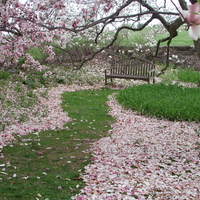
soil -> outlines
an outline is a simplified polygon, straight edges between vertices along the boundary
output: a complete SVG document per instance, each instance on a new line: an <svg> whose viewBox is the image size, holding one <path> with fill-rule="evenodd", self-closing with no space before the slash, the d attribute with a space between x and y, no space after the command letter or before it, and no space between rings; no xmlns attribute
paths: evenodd
<svg viewBox="0 0 200 200"><path fill-rule="evenodd" d="M170 64L171 62L174 66L174 68L179 68L177 67L186 68L192 68L196 70L196 71L200 71L200 55L196 52L195 52L194 48L186 46L175 46L170 48ZM166 47L161 47L159 52L157 60L163 64L166 59Z"/></svg>

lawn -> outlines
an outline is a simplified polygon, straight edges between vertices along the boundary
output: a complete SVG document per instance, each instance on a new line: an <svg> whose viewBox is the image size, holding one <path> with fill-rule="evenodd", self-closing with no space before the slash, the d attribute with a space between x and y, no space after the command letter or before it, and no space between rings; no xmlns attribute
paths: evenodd
<svg viewBox="0 0 200 200"><path fill-rule="evenodd" d="M130 46L131 43L133 47L134 42L142 45L146 44L150 41L155 44L156 44L156 40L158 42L159 39L162 39L167 37L170 36L165 33L167 32L163 32L163 28L156 28L155 26L154 31L156 32L152 32L151 28L147 27L141 31L137 32L135 32L129 31L128 34L129 32L128 36L123 38L123 40L120 39L120 44L126 46ZM186 31L184 26L183 26L178 29L178 36L174 37L170 45L173 46L190 46L194 45L192 40L189 38L188 31ZM167 42L164 42L160 44L163 46L167 45ZM156 29L157 31L157 32L155 31Z"/></svg>
<svg viewBox="0 0 200 200"><path fill-rule="evenodd" d="M189 121L193 121L200 122L200 88L187 88L175 85L155 84L150 85L141 85L133 87L130 87L124 90L120 91L120 93L117 97L118 101L127 108L130 108L144 115L168 119L174 121L178 120Z"/></svg>
<svg viewBox="0 0 200 200"><path fill-rule="evenodd" d="M199 73L193 71L175 70L171 69L161 76L163 80L162 84L150 85L146 84L136 86L138 82L120 80L115 82L122 91L112 89L116 86L109 86L112 90L104 87L104 77L102 71L102 61L75 72L60 66L52 66L52 77L44 77L40 72L29 74L26 80L17 76L17 72L0 72L0 85L2 89L0 95L2 115L0 119L2 123L0 127L1 134L0 141L0 200L31 199L112 199L162 199L163 197L177 199L198 199L200 185L199 174L199 135L200 131L199 124L199 88L185 88L177 85L182 82L195 84L199 84ZM188 40L187 32L181 32L178 41L173 45L180 45L184 38ZM117 101L113 93L120 93L120 97ZM161 113L151 112L150 107L155 111L161 111ZM172 86L174 80L178 83ZM136 112L135 107L141 108ZM125 89L121 86L130 87ZM190 43L185 41L184 45Z"/></svg>
<svg viewBox="0 0 200 200"><path fill-rule="evenodd" d="M183 199L199 199L200 178L199 177L199 152L200 148L199 137L199 127L198 123L179 122L174 122L167 120L160 120L153 117L146 117L130 110L127 110L117 102L116 98L112 94L109 98L108 104L110 108L109 114L113 116L116 120L112 127L111 133L110 137L103 138L93 144L92 149L94 159L94 163L86 167L84 179L86 185L79 195L77 195L73 200L88 199L100 199L104 200L111 199L134 199L164 199L174 199L178 200Z"/></svg>
<svg viewBox="0 0 200 200"><path fill-rule="evenodd" d="M99 199L154 198L159 198L167 195L171 195L176 199L182 195L187 198L193 198L197 196L198 181L197 172L199 169L197 163L197 159L199 149L198 136L198 123L190 122L174 122L163 119L158 121L155 117L150 118L130 112L117 103L114 97L109 97L109 102L106 103L108 96L117 92L96 84L92 86L84 85L62 85L45 92L44 87L37 91L44 97L39 97L42 103L41 107L47 106L47 111L51 114L36 125L30 123L29 126L38 127L27 135L20 135L20 129L15 138L17 139L2 149L0 167L1 199L82 199L95 199L97 194ZM40 131L41 125L48 124L43 128L50 127L54 127L54 130ZM146 84L139 86L147 89L157 85L151 85ZM175 189L177 180L179 180L180 187ZM188 188L183 190L185 185L191 184ZM163 91L168 91L168 88L163 86ZM62 128L65 120L67 121L66 125ZM55 129L56 124L61 130ZM173 192L169 193L167 187ZM59 99L62 93L62 101ZM58 107L62 104L62 110ZM162 177L167 180L164 183ZM63 116L69 116L70 118L66 118ZM157 183L154 181L156 176Z"/></svg>
<svg viewBox="0 0 200 200"><path fill-rule="evenodd" d="M108 108L105 104L108 95L114 92L108 89L101 89L99 90L91 90L72 92L67 92L63 94L63 100L62 105L63 109L67 111L69 115L73 120L66 124L67 128L59 131L49 131L35 132L26 136L16 136L16 141L3 148L3 154L5 156L0 159L0 181L1 185L0 190L1 195L0 199L6 199L10 200L19 199L25 199L23 200L40 198L45 199L67 199L79 192L83 185L81 174L83 173L84 166L88 165L91 161L91 153L88 151L91 144L98 139L106 136L113 120L111 116L107 115L108 111Z"/></svg>

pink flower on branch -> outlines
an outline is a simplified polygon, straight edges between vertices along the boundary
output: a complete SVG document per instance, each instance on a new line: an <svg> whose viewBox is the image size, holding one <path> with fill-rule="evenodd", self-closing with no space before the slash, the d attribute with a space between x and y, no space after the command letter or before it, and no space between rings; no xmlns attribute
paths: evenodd
<svg viewBox="0 0 200 200"><path fill-rule="evenodd" d="M105 12L109 12L109 11L113 6L111 2L109 2L105 5L104 10Z"/></svg>
<svg viewBox="0 0 200 200"><path fill-rule="evenodd" d="M73 20L72 25L74 29L77 28L78 23L82 22L79 20L81 19L78 19L74 21Z"/></svg>
<svg viewBox="0 0 200 200"><path fill-rule="evenodd" d="M189 34L190 38L196 41L196 39L197 41L200 33L200 4L198 3L194 3L196 4L193 4L189 6L188 5L189 9L188 11L184 10L181 13L181 17L184 19L182 20L186 19L190 27L189 28Z"/></svg>

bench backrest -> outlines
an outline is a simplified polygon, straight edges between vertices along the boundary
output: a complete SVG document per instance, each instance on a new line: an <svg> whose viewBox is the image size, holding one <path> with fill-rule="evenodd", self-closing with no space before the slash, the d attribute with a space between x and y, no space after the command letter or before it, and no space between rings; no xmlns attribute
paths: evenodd
<svg viewBox="0 0 200 200"><path fill-rule="evenodd" d="M114 61L112 64L111 70L111 74L115 74L130 75L147 76L154 76L155 72L155 67L154 63L151 62L147 60L142 58L130 57L128 58L126 58ZM151 71L150 73L148 72Z"/></svg>

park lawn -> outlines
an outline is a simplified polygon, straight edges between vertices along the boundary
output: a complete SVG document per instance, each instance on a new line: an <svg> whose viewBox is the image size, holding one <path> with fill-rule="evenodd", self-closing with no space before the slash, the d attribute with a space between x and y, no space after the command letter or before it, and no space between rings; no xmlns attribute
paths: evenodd
<svg viewBox="0 0 200 200"><path fill-rule="evenodd" d="M188 31L187 31L183 29L182 29L178 31L178 36L177 36L174 38L173 39L170 45L173 46L190 46L194 45L193 42L192 38L191 40L188 34ZM157 35L159 36L155 39L158 40L164 38L166 38L161 35ZM164 42L160 44L163 46L167 45L167 42Z"/></svg>
<svg viewBox="0 0 200 200"><path fill-rule="evenodd" d="M23 200L40 198L45 199L69 199L80 191L80 190L84 185L81 175L85 166L91 163L91 154L89 151L90 145L96 140L106 136L112 122L113 122L113 118L107 114L108 112L108 108L105 103L107 100L107 96L114 92L108 89L101 89L99 90L94 90L71 92L67 92L63 94L63 101L62 105L63 109L67 111L72 119L72 122L66 124L66 129L59 131L44 131L37 133L24 136L18 136L16 141L3 149L4 158L1 158L0 168L1 166L0 181L1 185L0 190L0 200L6 199L10 200L14 200L18 199Z"/></svg>
<svg viewBox="0 0 200 200"><path fill-rule="evenodd" d="M140 85L132 87L129 87L124 90L120 91L119 95L117 97L118 101L124 106L128 109L131 109L143 115L154 117L162 119L167 119L173 121L194 121L199 122L200 120L200 89L198 88L186 88L181 86L168 84L168 85L161 83L156 84Z"/></svg>
<svg viewBox="0 0 200 200"><path fill-rule="evenodd" d="M81 174L84 173L84 167L92 162L92 155L88 150L93 142L108 135L108 131L114 120L111 116L107 115L108 111L108 107L104 104L107 100L107 96L117 91L115 91L103 88L99 90L78 91L74 92L66 92L62 95L63 99L62 108L66 111L73 120L66 124L66 129L59 131L45 131L25 136L17 137L17 141L4 148L3 151L4 158L1 158L0 166L1 170L0 176L1 186L0 190L1 194L0 200L7 199L34 199L38 198L47 199L69 199L79 193L81 188L84 187L83 178ZM155 86L146 84L142 87L153 87ZM164 90L165 86L161 89Z"/></svg>
<svg viewBox="0 0 200 200"><path fill-rule="evenodd" d="M128 37L123 38L123 40L121 40L121 44L125 46L130 46L131 43L133 47L135 43L143 45L146 44L146 38L148 38L152 32L150 32L151 27L147 27L141 31L137 31L133 32L134 31L129 31L129 33ZM183 26L179 28L178 32L178 36L174 37L170 45L173 46L190 46L194 45L193 42L193 40L189 38L188 31L184 29L186 28ZM158 43L159 39L163 39L169 36L168 34L164 33L158 33L157 35L156 33L155 39ZM161 42L161 46L166 46L167 44L167 42L163 42L162 44Z"/></svg>

